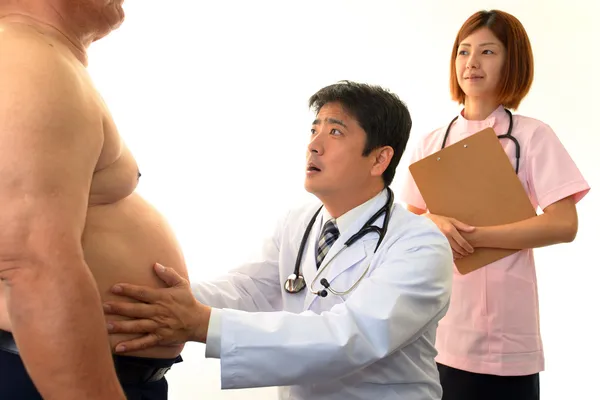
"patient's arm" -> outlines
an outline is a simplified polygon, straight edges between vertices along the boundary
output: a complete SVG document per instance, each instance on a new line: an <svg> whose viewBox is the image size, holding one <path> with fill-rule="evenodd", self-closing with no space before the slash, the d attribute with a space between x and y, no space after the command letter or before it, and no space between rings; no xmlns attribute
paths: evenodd
<svg viewBox="0 0 600 400"><path fill-rule="evenodd" d="M41 395L46 399L76 400L87 399L125 400L114 370L98 292L91 274L84 260L81 239L85 223L91 179L103 142L101 123L86 113L85 102L73 73L50 47L17 40L6 41L0 38L0 242L0 272L6 308L11 328L27 371Z"/></svg>

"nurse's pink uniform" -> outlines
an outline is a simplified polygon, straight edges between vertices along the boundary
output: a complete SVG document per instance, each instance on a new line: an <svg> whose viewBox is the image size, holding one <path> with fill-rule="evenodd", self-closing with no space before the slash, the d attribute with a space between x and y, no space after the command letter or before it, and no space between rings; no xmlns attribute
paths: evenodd
<svg viewBox="0 0 600 400"><path fill-rule="evenodd" d="M439 352L437 362L455 368L471 372L507 376L529 375L542 371L544 367L544 356L539 324L538 294L534 259L532 249L523 250L466 275L459 274L455 267L451 303L447 314L440 323L437 334L436 346ZM555 202L572 195L577 203L586 195L590 187L552 129L541 121L513 114L513 136L520 142L521 156L518 176L526 191L533 206L543 209ZM483 121L467 121L461 114L451 129L446 146L491 126L499 136L506 133L509 125L509 118L502 105ZM411 163L440 150L447 125L421 138L411 158ZM419 209L428 209L411 176L408 172L399 192L400 200ZM514 167L516 166L515 147L510 139L501 139L502 144Z"/></svg>

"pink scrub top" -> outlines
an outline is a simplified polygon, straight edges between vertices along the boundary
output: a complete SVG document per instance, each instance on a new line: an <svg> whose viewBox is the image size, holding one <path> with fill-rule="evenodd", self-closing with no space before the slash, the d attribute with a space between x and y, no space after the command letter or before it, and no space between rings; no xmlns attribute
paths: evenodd
<svg viewBox="0 0 600 400"><path fill-rule="evenodd" d="M529 375L544 370L544 358L539 321L538 294L533 249L525 249L466 275L461 275L454 269L451 303L447 314L440 322L437 334L436 346L438 351L437 362L454 368L477 373L507 376ZM518 176L527 193L534 208L544 208L573 194L576 202L582 199L590 188L572 159L552 129L541 121L514 114L512 135L520 142L521 154ZM506 134L509 126L509 117L501 105L484 121L468 121L461 114L453 125L447 140L446 146L463 139L488 127L492 127L498 135ZM441 149L443 139L447 125L424 136L417 145L409 163L415 162ZM402 202L427 211L426 205L411 175L408 171L398 194ZM501 143L511 162L516 167L515 147L511 139L500 139Z"/></svg>

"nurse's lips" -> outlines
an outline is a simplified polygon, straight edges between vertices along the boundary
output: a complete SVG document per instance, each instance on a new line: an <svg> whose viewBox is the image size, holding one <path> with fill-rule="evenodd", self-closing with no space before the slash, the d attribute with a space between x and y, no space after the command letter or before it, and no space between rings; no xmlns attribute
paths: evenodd
<svg viewBox="0 0 600 400"><path fill-rule="evenodd" d="M475 75L470 75L472 76L467 76L463 79L468 80L475 81L483 79L483 76Z"/></svg>

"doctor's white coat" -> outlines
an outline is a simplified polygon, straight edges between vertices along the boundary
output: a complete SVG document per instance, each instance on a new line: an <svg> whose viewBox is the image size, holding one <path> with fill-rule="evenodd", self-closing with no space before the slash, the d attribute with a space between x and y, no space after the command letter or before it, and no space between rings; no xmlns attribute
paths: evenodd
<svg viewBox="0 0 600 400"><path fill-rule="evenodd" d="M288 294L283 288L285 280L293 272L296 258L304 231L319 205L314 204L290 212L279 224L272 237L265 242L261 257L232 271L218 280L192 285L196 299L217 309L219 322L222 389L279 386L280 399L301 399L438 400L442 394L435 362L435 342L437 323L445 314L449 304L453 263L451 249L446 238L429 219L411 214L399 204L394 205L387 233L377 252L373 255L378 236L372 232L339 254L323 274L337 290L346 290L357 280L370 261L372 265L367 275L353 292L343 298L330 294L324 298L314 295L307 289L295 294ZM372 204L335 243L328 253L323 265L341 249L344 242L362 226L386 202L387 194L383 190ZM308 240L301 269L309 286L316 273L314 250L320 226L318 217ZM383 217L376 224L382 226ZM322 289L316 281L315 288Z"/></svg>

